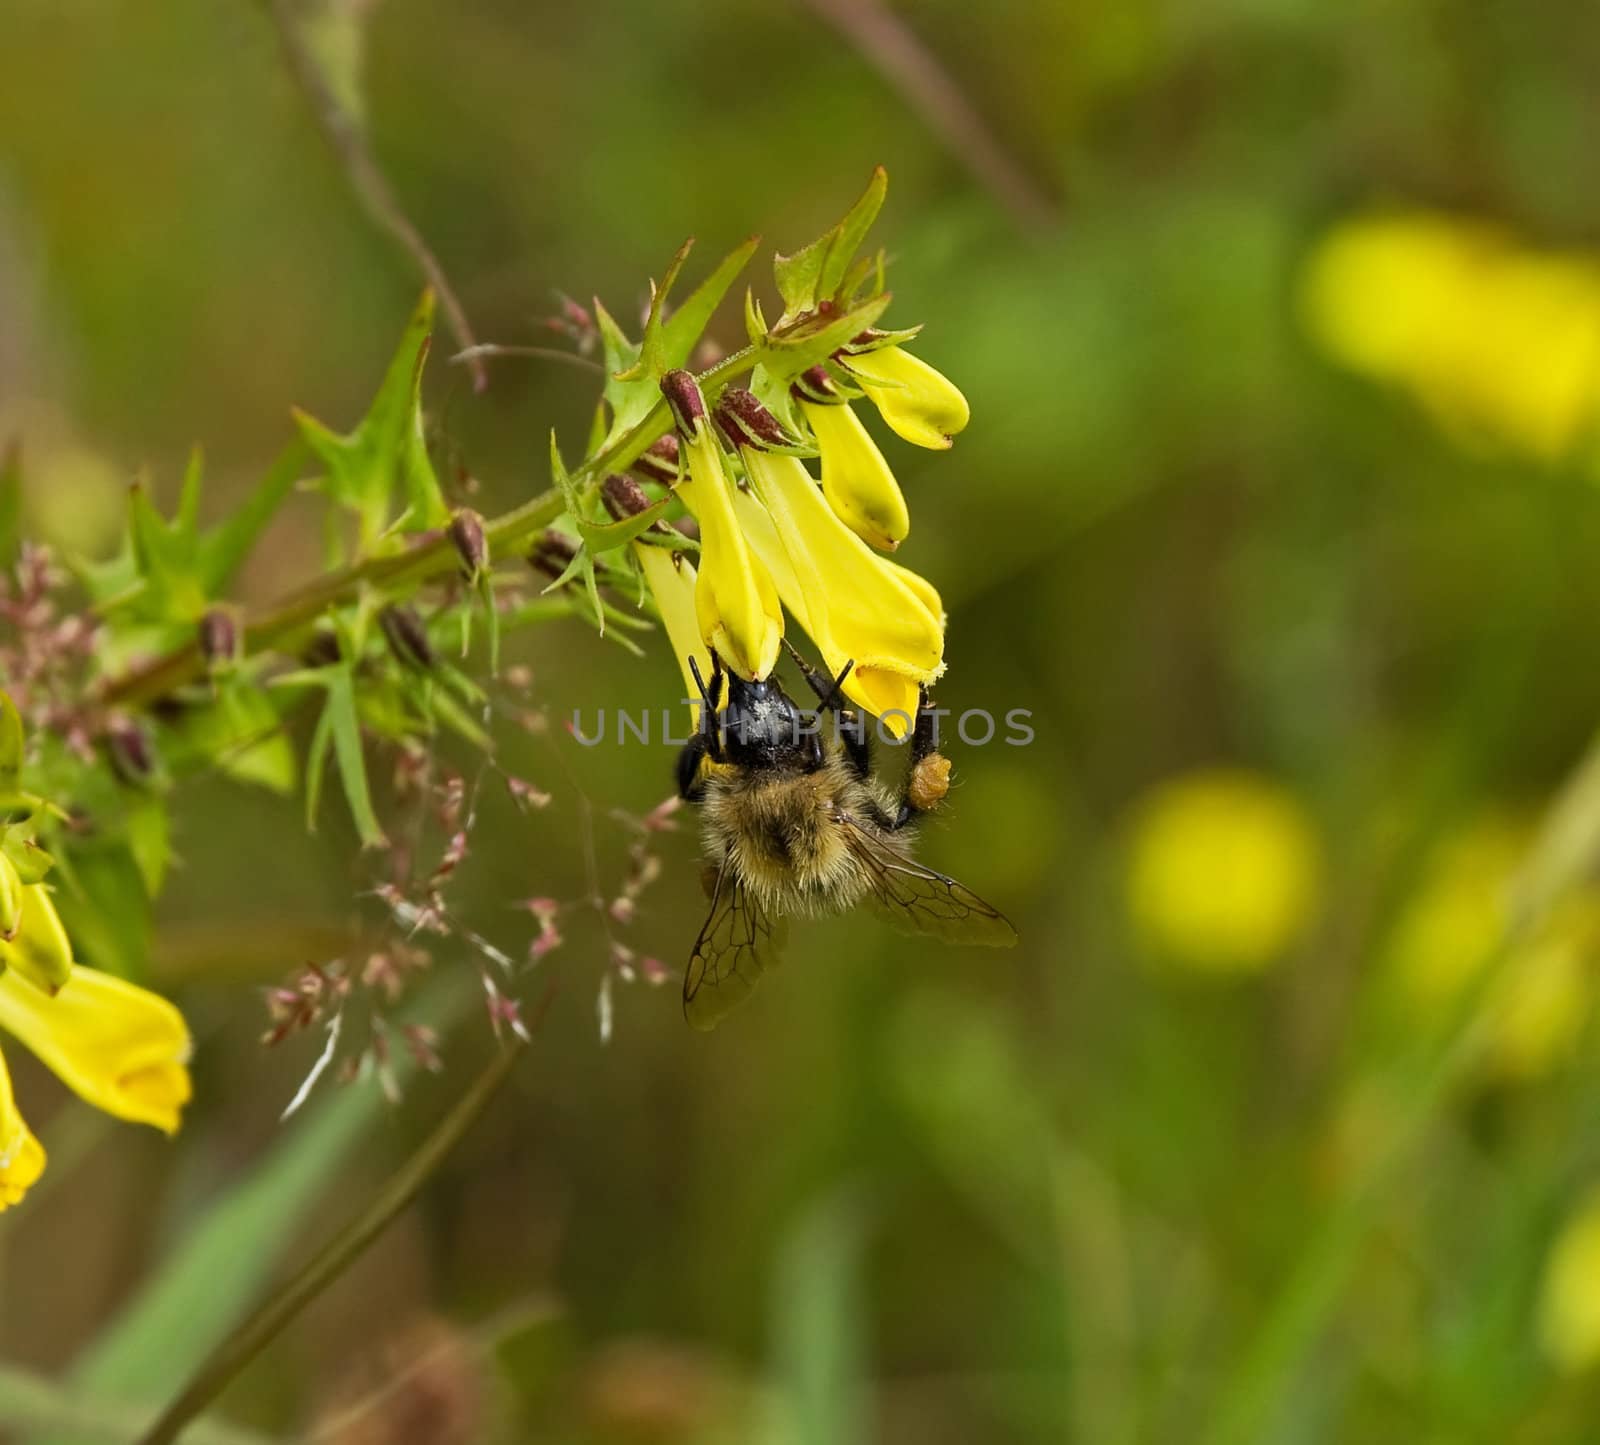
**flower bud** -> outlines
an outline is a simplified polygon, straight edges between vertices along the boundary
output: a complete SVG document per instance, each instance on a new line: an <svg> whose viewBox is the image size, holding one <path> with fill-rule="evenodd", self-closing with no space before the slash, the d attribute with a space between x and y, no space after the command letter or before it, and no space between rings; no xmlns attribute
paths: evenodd
<svg viewBox="0 0 1600 1445"><path fill-rule="evenodd" d="M677 483L679 476L679 441L676 433L668 432L659 438L639 457L632 464L632 469L648 480L671 486Z"/></svg>
<svg viewBox="0 0 1600 1445"><path fill-rule="evenodd" d="M19 916L14 938L0 942L0 963L36 989L53 996L70 977L73 965L71 944L45 884L23 886Z"/></svg>
<svg viewBox="0 0 1600 1445"><path fill-rule="evenodd" d="M681 437L690 437L706 422L707 410L703 394L695 377L689 371L678 369L665 374L660 381L660 388L668 403L675 426Z"/></svg>
<svg viewBox="0 0 1600 1445"><path fill-rule="evenodd" d="M638 515L648 509L653 503L637 480L625 474L613 473L605 478L601 486L601 499L608 512L616 521Z"/></svg>
<svg viewBox="0 0 1600 1445"><path fill-rule="evenodd" d="M553 579L559 578L577 554L577 543L572 537L552 527L546 530L534 544L526 558L531 568Z"/></svg>
<svg viewBox="0 0 1600 1445"><path fill-rule="evenodd" d="M148 782L156 772L156 761L146 734L132 720L122 719L111 723L105 735L107 752L113 768L124 782L137 785Z"/></svg>
<svg viewBox="0 0 1600 1445"><path fill-rule="evenodd" d="M719 428L733 447L753 447L759 450L781 450L794 449L800 445L800 439L789 434L769 409L748 389L730 386L722 393L715 410L715 419Z"/></svg>
<svg viewBox="0 0 1600 1445"><path fill-rule="evenodd" d="M342 653L338 635L333 629L324 626L317 629L301 653L301 659L306 666L314 668L335 665L341 660Z"/></svg>
<svg viewBox="0 0 1600 1445"><path fill-rule="evenodd" d="M378 622L393 655L403 663L429 671L435 664L435 654L421 618L413 608L402 604L390 604L379 611Z"/></svg>
<svg viewBox="0 0 1600 1445"><path fill-rule="evenodd" d="M21 923L24 886L14 863L4 854L0 852L0 940L10 941L15 938Z"/></svg>
<svg viewBox="0 0 1600 1445"><path fill-rule="evenodd" d="M942 373L898 346L886 346L859 354L840 354L839 362L872 401L890 428L908 442L930 449L949 449L954 435L964 429L971 416L965 396Z"/></svg>
<svg viewBox="0 0 1600 1445"><path fill-rule="evenodd" d="M232 667L239 659L241 652L239 629L233 613L226 608L214 607L203 614L197 625L197 643L209 671L221 671Z"/></svg>
<svg viewBox="0 0 1600 1445"><path fill-rule="evenodd" d="M461 508L454 513L449 524L448 534L461 559L464 574L470 580L476 580L489 564L490 553L481 515L470 508Z"/></svg>

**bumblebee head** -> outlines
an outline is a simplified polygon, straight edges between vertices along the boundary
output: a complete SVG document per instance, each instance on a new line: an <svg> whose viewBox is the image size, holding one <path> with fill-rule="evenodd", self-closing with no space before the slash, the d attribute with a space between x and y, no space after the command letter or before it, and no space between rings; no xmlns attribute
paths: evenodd
<svg viewBox="0 0 1600 1445"><path fill-rule="evenodd" d="M817 718L800 710L775 679L747 681L731 673L727 674L727 703L721 717L724 747L732 763L752 767L795 767L807 770L820 766L822 758Z"/></svg>

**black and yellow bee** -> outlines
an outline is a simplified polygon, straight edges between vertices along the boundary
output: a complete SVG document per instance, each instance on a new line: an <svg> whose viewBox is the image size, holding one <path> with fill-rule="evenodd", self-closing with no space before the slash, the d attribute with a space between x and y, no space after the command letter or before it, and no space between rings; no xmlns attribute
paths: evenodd
<svg viewBox="0 0 1600 1445"><path fill-rule="evenodd" d="M860 716L844 705L841 691L850 663L834 679L816 671L789 649L820 705L816 715L802 712L774 679L752 682L724 672L717 658L709 685L690 661L702 701L699 729L678 757L679 793L700 808L710 908L686 972L683 993L685 1016L697 1028L709 1028L751 993L758 979L781 955L788 917L840 912L867 901L903 931L959 942L1010 947L1018 936L1009 921L965 886L911 859L901 843L912 823L939 804L949 790L950 763L936 749L936 716L924 688L911 735L909 768L899 797L872 775L869 743ZM836 720L833 736L824 738L820 719Z"/></svg>

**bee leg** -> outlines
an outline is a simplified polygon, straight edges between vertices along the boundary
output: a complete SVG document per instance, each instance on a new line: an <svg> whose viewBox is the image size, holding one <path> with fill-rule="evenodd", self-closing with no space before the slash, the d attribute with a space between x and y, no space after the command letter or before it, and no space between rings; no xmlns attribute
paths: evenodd
<svg viewBox="0 0 1600 1445"><path fill-rule="evenodd" d="M817 697L820 710L834 714L838 723L838 736L847 762L857 779L864 780L870 775L871 759L867 733L859 713L844 704L841 690L844 681L855 664L848 660L836 678L810 666L802 654L785 640L784 645L807 683Z"/></svg>
<svg viewBox="0 0 1600 1445"><path fill-rule="evenodd" d="M701 775L701 764L710 754L705 737L697 733L679 752L676 765L677 788L680 798L689 803L698 803L704 800L706 788L705 782Z"/></svg>
<svg viewBox="0 0 1600 1445"><path fill-rule="evenodd" d="M679 752L676 769L679 795L684 800L694 804L704 800L705 784L701 774L701 763L708 758L715 763L724 760L718 720L718 708L723 688L723 675L720 658L713 652L713 672L709 687L702 678L697 664L692 655L688 660L690 670L702 699L697 732Z"/></svg>
<svg viewBox="0 0 1600 1445"><path fill-rule="evenodd" d="M921 815L937 807L949 791L950 761L937 750L937 712L933 707L928 688L919 688L919 702L910 745L910 764L900 808L892 824L893 831L904 828Z"/></svg>

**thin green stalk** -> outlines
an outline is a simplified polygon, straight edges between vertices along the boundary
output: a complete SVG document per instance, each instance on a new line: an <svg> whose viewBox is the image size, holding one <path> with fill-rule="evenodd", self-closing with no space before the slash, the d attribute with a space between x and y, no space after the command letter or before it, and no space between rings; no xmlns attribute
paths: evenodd
<svg viewBox="0 0 1600 1445"><path fill-rule="evenodd" d="M473 1085L411 1158L387 1181L361 1213L355 1217L273 1295L227 1337L152 1426L139 1438L139 1445L170 1445L260 1351L367 1249L415 1197L440 1164L480 1116L510 1072L525 1045L515 1040L498 1053Z"/></svg>
<svg viewBox="0 0 1600 1445"><path fill-rule="evenodd" d="M293 593L244 625L245 646L252 653L274 648L332 608L354 601L364 587L403 588L459 569L459 557L448 535L429 538L399 553L368 558L325 575ZM110 681L101 697L105 703L129 708L147 705L202 677L205 663L196 640ZM574 485L592 488L609 473L626 469L669 428L668 408L663 400L616 442L581 465L571 474ZM485 533L492 553L504 554L520 547L560 515L564 504L559 490L550 489L485 524ZM700 375L701 386L709 390L752 368L759 358L753 345L729 356Z"/></svg>

